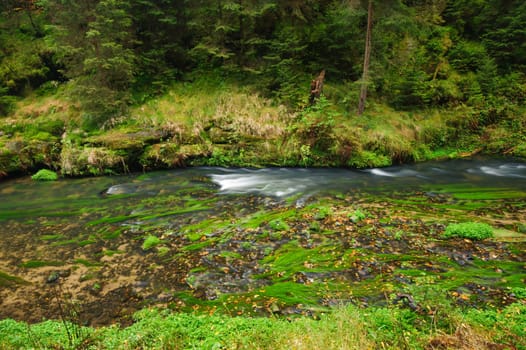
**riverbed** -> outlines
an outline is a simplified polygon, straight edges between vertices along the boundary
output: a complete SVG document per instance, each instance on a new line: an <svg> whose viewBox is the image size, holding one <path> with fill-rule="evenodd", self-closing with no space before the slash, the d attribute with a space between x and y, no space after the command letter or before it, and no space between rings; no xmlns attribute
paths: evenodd
<svg viewBox="0 0 526 350"><path fill-rule="evenodd" d="M389 303L398 292L408 296L417 288L434 288L449 295L454 302L469 307L501 307L520 299L526 280L526 163L517 159L474 158L367 170L281 168L256 169L193 168L129 175L36 182L26 177L0 183L0 317L36 322L50 318L67 318L88 325L129 324L135 311L152 306L190 312L220 312L236 315L313 315L335 305L353 303L363 306ZM491 224L496 237L481 241L443 238L445 227L457 222L479 222Z"/></svg>

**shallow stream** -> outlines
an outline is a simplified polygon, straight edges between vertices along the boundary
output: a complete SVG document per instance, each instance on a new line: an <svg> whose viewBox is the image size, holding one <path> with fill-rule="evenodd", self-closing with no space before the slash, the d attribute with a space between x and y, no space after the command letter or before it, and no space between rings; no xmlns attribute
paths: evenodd
<svg viewBox="0 0 526 350"><path fill-rule="evenodd" d="M28 178L0 182L0 316L33 321L64 316L64 305L73 310L81 322L90 324L129 323L135 310L152 305L186 311L195 310L236 314L311 314L335 304L350 302L362 304L386 303L394 292L414 293L417 288L437 288L468 307L499 306L515 301L526 293L526 162L514 159L475 158L368 170L275 168L258 169L195 168L120 176L60 180L56 182L35 182ZM496 238L485 240L445 239L441 236L448 224L467 221L484 222L494 226Z"/></svg>

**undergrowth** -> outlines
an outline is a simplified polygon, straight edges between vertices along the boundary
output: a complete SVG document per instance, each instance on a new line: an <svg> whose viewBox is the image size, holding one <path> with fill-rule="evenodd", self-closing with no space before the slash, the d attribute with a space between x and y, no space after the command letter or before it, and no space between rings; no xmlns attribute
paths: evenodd
<svg viewBox="0 0 526 350"><path fill-rule="evenodd" d="M162 95L153 97L130 109L129 115L114 120L105 128L83 129L77 107L67 102L60 90L48 96L34 96L20 101L12 115L0 127L0 175L7 175L22 171L35 171L44 166L66 176L86 176L128 172L132 170L148 170L201 165L255 167L263 166L340 167L363 168L382 167L400 163L467 156L479 152L524 156L524 140L522 124L523 109L519 109L506 120L490 125L479 125L476 129L462 128L462 123L471 110L463 107L453 110L432 109L417 111L399 111L378 102L370 101L370 105L362 117L352 114L330 94L321 98L316 105L291 108L258 94L255 90L213 73L209 73L192 81L175 83ZM326 86L329 92L339 87L327 81Z"/></svg>
<svg viewBox="0 0 526 350"><path fill-rule="evenodd" d="M8 319L0 321L0 349L20 348L63 349L432 349L437 348L474 349L526 349L526 305L517 303L500 310L461 310L448 304L427 303L416 298L411 302L418 303L419 311L402 304L383 307L362 308L352 305L342 305L331 311L311 317L285 318L280 317L262 318L236 317L214 314L210 315L174 313L167 310L145 309L135 314L135 323L123 329L115 325L96 329L76 326L83 337L72 338L71 331L73 327L70 322L48 321L32 325Z"/></svg>

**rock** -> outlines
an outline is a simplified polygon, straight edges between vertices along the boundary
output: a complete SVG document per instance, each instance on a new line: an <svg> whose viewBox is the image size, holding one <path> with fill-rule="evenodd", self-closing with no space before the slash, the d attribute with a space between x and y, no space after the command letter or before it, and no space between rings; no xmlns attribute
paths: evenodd
<svg viewBox="0 0 526 350"><path fill-rule="evenodd" d="M46 283L50 284L55 283L59 280L60 276L59 272L55 271L53 271L48 276L46 280Z"/></svg>

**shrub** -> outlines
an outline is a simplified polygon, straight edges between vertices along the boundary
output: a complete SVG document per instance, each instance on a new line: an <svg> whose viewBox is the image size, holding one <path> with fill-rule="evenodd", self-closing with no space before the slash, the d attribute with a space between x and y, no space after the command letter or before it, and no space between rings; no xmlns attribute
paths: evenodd
<svg viewBox="0 0 526 350"><path fill-rule="evenodd" d="M53 171L46 169L41 169L35 174L31 177L33 180L38 181L56 181L58 178L58 174Z"/></svg>
<svg viewBox="0 0 526 350"><path fill-rule="evenodd" d="M493 237L493 230L491 226L487 224L483 223L469 222L465 222L467 223L449 224L444 233L444 238L456 237L465 238L475 240L482 240L488 238Z"/></svg>

